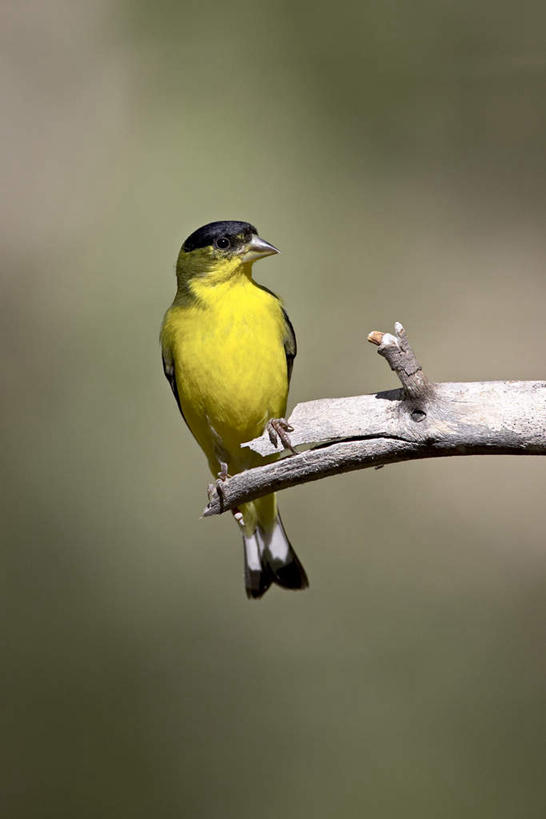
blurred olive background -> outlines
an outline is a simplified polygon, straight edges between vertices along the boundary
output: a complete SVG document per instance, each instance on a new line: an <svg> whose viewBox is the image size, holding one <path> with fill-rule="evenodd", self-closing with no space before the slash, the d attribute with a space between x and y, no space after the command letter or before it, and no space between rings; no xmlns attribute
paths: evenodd
<svg viewBox="0 0 546 819"><path fill-rule="evenodd" d="M251 2L9 1L3 4L3 202L2 315L5 405L2 626L2 812L11 819L47 817L421 817L541 818L546 808L544 627L546 576L544 549L546 464L537 458L476 458L414 463L337 477L283 493L284 522L311 578L311 590L301 595L272 590L258 605L247 602L242 586L242 547L231 518L200 520L209 479L204 458L186 430L161 370L157 330L175 289L174 264L181 241L198 226L213 219L249 219L283 254L255 266L257 279L284 296L300 342L290 401L386 389L394 378L365 337L402 320L429 375L438 380L545 378L546 12L543 2Z"/></svg>

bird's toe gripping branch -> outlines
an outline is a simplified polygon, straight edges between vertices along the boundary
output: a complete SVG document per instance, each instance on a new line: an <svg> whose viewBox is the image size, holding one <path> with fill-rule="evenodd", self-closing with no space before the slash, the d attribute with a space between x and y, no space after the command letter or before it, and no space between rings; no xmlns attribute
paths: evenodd
<svg viewBox="0 0 546 819"><path fill-rule="evenodd" d="M217 496L223 511L225 501L224 484L229 479L228 471L228 467L227 463L220 461L220 470L217 474L217 479L215 483L210 483L207 490L209 503L210 506L215 496Z"/></svg>
<svg viewBox="0 0 546 819"><path fill-rule="evenodd" d="M276 419L272 419L267 423L266 428L271 444L275 447L277 447L279 438L284 448L288 450L295 456L297 453L292 444L288 433L293 431L294 428L289 424L285 418L280 418Z"/></svg>

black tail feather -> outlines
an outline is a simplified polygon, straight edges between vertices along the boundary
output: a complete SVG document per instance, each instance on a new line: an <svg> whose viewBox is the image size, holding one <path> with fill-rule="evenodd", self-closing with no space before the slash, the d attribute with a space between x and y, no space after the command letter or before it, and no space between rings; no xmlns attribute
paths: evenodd
<svg viewBox="0 0 546 819"><path fill-rule="evenodd" d="M306 573L287 537L280 516L277 516L274 530L268 538L259 528L251 537L244 536L245 556L245 585L247 597L251 599L260 599L273 583L285 589L297 590L307 588L309 583Z"/></svg>
<svg viewBox="0 0 546 819"><path fill-rule="evenodd" d="M274 562L268 564L268 568L271 573L273 582L282 588L295 590L304 589L310 585L305 571L294 550L292 548L289 557L289 562L275 568ZM264 555L264 562L268 560L266 552Z"/></svg>
<svg viewBox="0 0 546 819"><path fill-rule="evenodd" d="M250 570L245 571L245 586L247 597L250 599L260 599L269 588L273 580L272 576L267 567L266 568L258 571Z"/></svg>

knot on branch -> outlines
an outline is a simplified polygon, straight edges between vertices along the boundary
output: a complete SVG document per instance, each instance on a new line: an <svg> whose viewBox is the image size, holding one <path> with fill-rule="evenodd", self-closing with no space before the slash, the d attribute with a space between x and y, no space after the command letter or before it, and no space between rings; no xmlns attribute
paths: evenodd
<svg viewBox="0 0 546 819"><path fill-rule="evenodd" d="M402 384L406 399L412 402L410 412L412 419L417 422L422 421L426 416L425 404L432 398L434 391L433 385L425 375L408 340L406 332L401 322L395 322L395 334L373 331L368 336L368 341L378 347L378 353L386 359L391 369L396 373Z"/></svg>

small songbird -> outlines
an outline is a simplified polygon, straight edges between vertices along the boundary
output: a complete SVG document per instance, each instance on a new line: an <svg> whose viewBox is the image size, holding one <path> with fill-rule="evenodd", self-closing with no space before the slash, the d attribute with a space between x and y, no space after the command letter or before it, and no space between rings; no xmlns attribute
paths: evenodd
<svg viewBox="0 0 546 819"><path fill-rule="evenodd" d="M219 221L205 225L190 235L182 245L177 262L177 294L165 316L161 331L163 367L184 420L204 452L221 491L221 482L231 475L262 463L260 456L241 445L260 435L267 428L274 443L279 436L286 447L290 447L288 423L284 419L289 385L296 348L294 330L279 298L251 278L254 261L279 252L276 248L259 237L256 228L245 221ZM271 494L240 506L233 514L243 534L245 565L245 585L248 598L261 598L272 582L289 589L302 589L308 586L307 576L286 535L277 507L276 496Z"/></svg>

